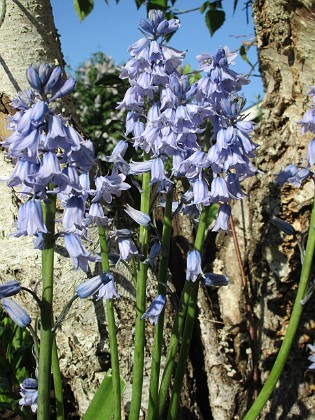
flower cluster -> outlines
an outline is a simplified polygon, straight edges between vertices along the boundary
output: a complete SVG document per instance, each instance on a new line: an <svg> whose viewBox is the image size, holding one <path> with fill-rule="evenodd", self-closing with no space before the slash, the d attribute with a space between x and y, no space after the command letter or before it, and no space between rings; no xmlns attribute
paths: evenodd
<svg viewBox="0 0 315 420"><path fill-rule="evenodd" d="M251 122L245 121L242 112L246 100L237 93L243 85L249 83L246 77L238 74L229 68L236 54L231 53L227 47L218 49L214 55L203 53L197 57L200 64L200 70L206 74L190 86L188 75L180 75L180 67L185 56L185 52L165 46L163 36L178 29L180 23L175 20L165 21L162 11L150 10L148 21L141 21L140 26L147 36L128 47L132 58L122 69L121 78L129 77L130 86L118 108L125 107L128 111L126 122L126 134L132 137L134 147L150 154L151 159L143 163L138 162L131 164L129 173L138 174L151 171L151 184L158 183L161 192L169 185L171 176L186 177L191 187L190 199L183 205L182 211L195 215L195 209L200 210L202 206L214 203L221 203L218 220L213 230L228 230L228 220L230 213L228 202L232 199L240 199L244 196L239 181L250 176L256 171L250 161L257 146L251 141L249 136L254 126ZM208 121L212 126L211 146L206 151L203 144L197 142L197 135L203 133ZM168 175L164 165L170 158L172 162L172 173Z"/></svg>
<svg viewBox="0 0 315 420"><path fill-rule="evenodd" d="M246 101L239 93L243 85L249 83L246 77L238 74L230 68L236 55L227 48L220 47L214 55L204 53L198 56L199 70L204 73L199 80L191 85L188 75L181 74L181 65L186 53L165 45L165 36L179 28L179 21L173 19L166 21L161 11L151 10L147 21L140 21L140 29L145 37L131 45L128 50L133 58L121 69L121 78L128 78L130 86L118 108L127 110L125 135L129 137L135 149L148 155L145 162L134 162L129 165L129 175L140 174L151 171L151 185L157 184L160 192L167 192L174 178L186 178L190 187L182 197L182 201L175 211L181 211L194 217L198 216L203 207L215 203L219 204L219 212L213 231L229 231L229 220L231 209L229 202L233 199L241 200L244 196L240 183L244 179L253 175L257 170L251 162L257 145L251 141L250 134L253 129L253 123L246 121L243 112ZM201 272L201 262L197 261L195 254L190 254L187 262L194 264L194 269L189 265L187 269L187 279L195 280ZM212 138L204 140L204 134L207 124L211 125ZM123 154L119 154L119 163L127 168L127 164L122 162ZM125 154L127 143L125 142L119 146Z"/></svg>
<svg viewBox="0 0 315 420"><path fill-rule="evenodd" d="M59 221L62 225L60 234L64 237L64 243L76 269L88 270L88 262L99 260L85 249L81 239L87 239L87 229L93 222L99 225L106 225L110 221L104 214L102 202L111 203L113 196L117 196L130 187L125 181L126 176L119 172L119 158L116 163L111 174L95 178L95 189L90 186L89 170L95 165L93 145L90 140L85 140L69 123L69 119L58 112L59 99L72 91L75 85L74 78L64 78L61 68L46 64L29 67L27 71L27 78L31 88L23 93L19 93L17 98L13 100L12 105L17 111L10 119L8 128L14 131L2 144L7 150L7 155L16 165L7 183L11 187L18 187L23 201L20 206L14 236L35 236L35 248L44 249L44 234L49 233L44 223L42 206L48 194L56 194L63 209L63 215ZM93 198L89 206L89 195Z"/></svg>

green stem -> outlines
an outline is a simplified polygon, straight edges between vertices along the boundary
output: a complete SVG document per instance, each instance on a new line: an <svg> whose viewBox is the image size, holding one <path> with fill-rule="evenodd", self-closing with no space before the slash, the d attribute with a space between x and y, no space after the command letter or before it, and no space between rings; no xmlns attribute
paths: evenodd
<svg viewBox="0 0 315 420"><path fill-rule="evenodd" d="M40 313L40 321L41 325L40 330L40 348L39 365L38 388L38 420L50 420L50 400L51 378L52 342L52 337L53 333L51 332L53 316L53 288L54 266L54 234L56 206L56 195L50 194L47 198L45 205L43 205L43 212L45 224L49 233L44 234L44 248L42 252L42 276L43 280Z"/></svg>
<svg viewBox="0 0 315 420"><path fill-rule="evenodd" d="M64 410L63 397L62 378L59 363L58 353L55 334L53 334L52 360L52 369L54 385L55 396L56 404L56 420L64 420Z"/></svg>
<svg viewBox="0 0 315 420"><path fill-rule="evenodd" d="M34 349L35 355L37 359L38 362L39 358L39 353L38 342L38 338L36 333L31 325L29 325L28 328L32 336L33 341L34 345Z"/></svg>
<svg viewBox="0 0 315 420"><path fill-rule="evenodd" d="M141 400L143 380L144 352L145 338L145 322L142 321L141 318L146 308L146 291L147 269L148 265L141 261L139 265L139 269L137 277L136 288L136 314L135 337L134 362L133 374L132 397L130 411L129 420L138 420L141 404ZM142 187L143 191L141 195L141 203L140 210L149 215L150 201L150 172L143 174ZM140 225L139 241L141 253L146 258L148 251L148 228ZM148 160L149 156L145 153L144 161Z"/></svg>
<svg viewBox="0 0 315 420"><path fill-rule="evenodd" d="M193 330L197 306L197 302L199 286L199 280L193 287L189 302L186 318L179 358L178 360L175 377L174 383L172 389L173 391L170 405L168 415L168 420L176 420L180 401L180 397L182 385L184 377L186 371L186 367L190 346Z"/></svg>
<svg viewBox="0 0 315 420"><path fill-rule="evenodd" d="M106 313L107 319L110 349L111 363L113 384L114 400L115 409L114 412L114 420L121 420L121 395L120 376L119 367L118 346L117 342L116 329L113 299L106 299ZM107 248L106 235L105 230L103 226L99 226L99 238L101 251L102 261L102 268L105 273L109 268L108 252Z"/></svg>
<svg viewBox="0 0 315 420"><path fill-rule="evenodd" d="M164 370L160 390L158 404L158 408L154 416L154 419L158 419L162 418L165 404L171 379L171 377L175 363L175 358L178 344L181 337L184 326L185 319L194 283L191 281L185 281L184 287L181 296L178 310L173 327ZM208 206L203 208L200 219L196 236L194 248L200 252L202 251L205 233L208 223L207 223L209 216L210 206Z"/></svg>
<svg viewBox="0 0 315 420"><path fill-rule="evenodd" d="M179 341L181 337L188 305L193 284L191 281L185 281L184 287L182 291L178 309L173 326L170 341L166 358L165 366L160 387L159 396L156 410L153 419L158 420L162 418L162 417L170 383L173 370L175 363L175 358Z"/></svg>
<svg viewBox="0 0 315 420"><path fill-rule="evenodd" d="M246 420L256 419L271 395L281 374L286 362L294 340L302 312L303 306L300 302L304 297L313 260L315 245L315 200L314 200L309 229L306 250L303 262L299 285L289 324L287 330L286 334L273 367L267 380L254 403L244 418Z"/></svg>
<svg viewBox="0 0 315 420"><path fill-rule="evenodd" d="M149 396L148 419L152 419L155 411L155 405L158 399L158 391L160 371L161 354L163 339L164 317L164 310L159 317L159 320L155 328L154 335L154 342L153 346L151 370ZM165 294L166 292L167 275L170 247L170 243L172 227L172 213L173 187L167 194L166 199L166 203L163 223L162 240L162 255L159 266L158 279L158 294Z"/></svg>

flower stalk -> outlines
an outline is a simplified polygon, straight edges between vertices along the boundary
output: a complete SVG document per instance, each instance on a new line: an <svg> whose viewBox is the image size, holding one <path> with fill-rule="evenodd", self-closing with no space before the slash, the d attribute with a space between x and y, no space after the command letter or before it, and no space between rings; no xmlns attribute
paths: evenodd
<svg viewBox="0 0 315 420"><path fill-rule="evenodd" d="M141 405L141 400L143 380L144 353L145 335L145 323L141 318L146 308L146 289L147 271L148 265L141 261L139 264L139 270L137 274L136 289L136 315L135 338L134 361L132 396L129 419L132 420L137 420L139 417L139 413ZM150 171L143 174L141 201L140 210L144 213L149 214L150 204L150 194L151 190L150 185ZM146 257L148 252L148 226L140 225L139 241L141 253ZM148 160L149 156L146 152L144 155L144 162Z"/></svg>
<svg viewBox="0 0 315 420"><path fill-rule="evenodd" d="M193 330L197 306L197 302L199 286L199 281L195 282L192 288L187 310L187 316L186 314L185 324L178 362L177 365L171 400L167 419L176 420L180 401L180 395L183 381L186 370L187 361L188 357ZM203 248L204 240L208 224L210 210L211 206L206 206L203 210L201 214L194 246L194 247L201 255Z"/></svg>
<svg viewBox="0 0 315 420"><path fill-rule="evenodd" d="M51 378L52 350L53 338L53 334L51 330L53 318L53 289L54 267L54 235L56 207L56 196L53 194L49 194L43 208L44 221L48 231L49 232L44 234L44 248L42 252L42 275L43 279L41 304L40 311L41 326L40 331L40 346L39 365L38 388L38 420L50 420L50 400ZM50 191L54 187L50 185Z"/></svg>
<svg viewBox="0 0 315 420"><path fill-rule="evenodd" d="M308 282L313 260L315 245L315 199L314 201L311 216L306 249L302 267L299 285L287 331L273 367L267 380L254 403L245 416L243 420L252 420L256 419L270 397L281 375L289 354L297 331L303 308L301 301L304 298Z"/></svg>
<svg viewBox="0 0 315 420"><path fill-rule="evenodd" d="M53 335L52 360L52 372L53 376L54 386L56 405L56 420L64 420L64 410L63 395L62 378L59 364L58 351L56 341L56 337L54 333Z"/></svg>
<svg viewBox="0 0 315 420"><path fill-rule="evenodd" d="M112 372L113 388L114 398L114 420L121 420L121 392L120 379L119 364L118 349L116 331L115 317L114 310L113 299L106 299L106 313L107 317L108 329L110 348L111 364ZM99 238L101 251L102 263L102 269L105 273L109 268L109 263L105 229L102 225L98 227L99 233Z"/></svg>
<svg viewBox="0 0 315 420"><path fill-rule="evenodd" d="M154 335L154 342L153 346L149 395L148 418L152 420L155 409L156 403L158 400L158 391L160 371L161 357L163 338L164 316L164 311L159 315L159 320L155 328ZM158 294L165 294L166 292L167 275L170 246L172 226L172 213L173 187L167 194L163 224L162 239L162 255L160 260L158 278Z"/></svg>
<svg viewBox="0 0 315 420"><path fill-rule="evenodd" d="M186 281L182 292L178 311L174 323L168 351L159 394L157 410L154 419L162 418L171 378L175 363L175 358L179 341L182 336L182 333L186 322L193 325L197 301L198 287L191 281ZM180 393L183 378L186 366L187 359L191 338L190 333L187 326L184 332L182 342L181 353L179 361L181 365L178 364L175 381L177 377L177 386L173 393ZM205 233L208 225L210 206L205 206L202 211L195 240L195 250L202 252ZM186 319L186 314L190 307L190 312L188 322ZM189 303L192 298L191 304Z"/></svg>

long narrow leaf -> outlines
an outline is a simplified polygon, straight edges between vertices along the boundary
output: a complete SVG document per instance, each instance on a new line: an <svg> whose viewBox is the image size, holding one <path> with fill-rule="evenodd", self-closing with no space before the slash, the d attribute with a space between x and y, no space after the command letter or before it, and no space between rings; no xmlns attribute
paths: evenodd
<svg viewBox="0 0 315 420"><path fill-rule="evenodd" d="M115 409L114 405L113 388L113 383L111 371L110 369L106 374L100 386L94 396L84 416L83 415L83 420L112 420L114 413ZM122 393L126 384L123 378L120 378L121 389Z"/></svg>

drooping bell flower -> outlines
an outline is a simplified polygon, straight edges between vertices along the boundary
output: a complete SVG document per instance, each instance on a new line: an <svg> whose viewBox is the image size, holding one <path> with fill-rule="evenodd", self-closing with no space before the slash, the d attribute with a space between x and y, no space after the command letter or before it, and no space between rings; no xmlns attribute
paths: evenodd
<svg viewBox="0 0 315 420"><path fill-rule="evenodd" d="M148 319L152 325L156 325L158 321L159 317L163 310L166 303L166 296L162 294L158 294L154 299L147 311L142 315L141 320Z"/></svg>

